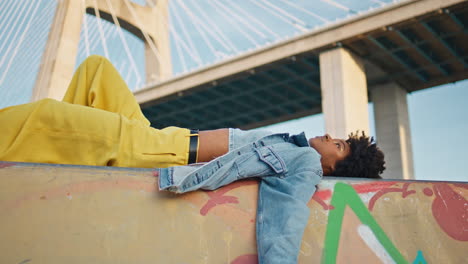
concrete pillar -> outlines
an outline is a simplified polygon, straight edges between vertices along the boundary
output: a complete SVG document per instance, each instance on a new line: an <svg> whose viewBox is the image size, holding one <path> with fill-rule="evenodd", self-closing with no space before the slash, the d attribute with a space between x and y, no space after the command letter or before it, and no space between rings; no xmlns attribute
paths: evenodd
<svg viewBox="0 0 468 264"><path fill-rule="evenodd" d="M325 131L334 137L341 138L347 138L350 132L358 130L365 131L367 135L369 132L368 107L368 102L366 78L363 64L360 59L343 48L337 48L332 50L326 51L320 54L320 71L322 98L322 108L325 120Z"/></svg>
<svg viewBox="0 0 468 264"><path fill-rule="evenodd" d="M61 100L67 88L72 76L75 66L76 56L78 49L82 19L83 17L81 1L71 0L63 0L57 2L57 7L49 35L47 44L42 58L31 101L36 101L43 98L52 98Z"/></svg>
<svg viewBox="0 0 468 264"><path fill-rule="evenodd" d="M379 147L385 152L386 168L382 176L391 179L414 179L412 148L411 140L406 91L394 83L390 83L373 88L371 93L374 109L376 132Z"/></svg>

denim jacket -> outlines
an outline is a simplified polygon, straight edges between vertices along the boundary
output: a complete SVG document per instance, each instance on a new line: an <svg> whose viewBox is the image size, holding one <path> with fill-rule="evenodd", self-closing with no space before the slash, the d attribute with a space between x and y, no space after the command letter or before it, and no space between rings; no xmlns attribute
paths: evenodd
<svg viewBox="0 0 468 264"><path fill-rule="evenodd" d="M226 154L202 165L196 166L181 166L159 169L159 189L181 193L200 189L213 190L237 180L258 176L260 180L256 224L257 247L259 263L296 263L302 239L303 232L308 221L309 211L307 204L316 190L316 186L322 178L322 171L319 154L309 145L304 133L298 135L280 134L267 135L256 140L262 132L253 132L242 135L240 130L230 130L230 151Z"/></svg>

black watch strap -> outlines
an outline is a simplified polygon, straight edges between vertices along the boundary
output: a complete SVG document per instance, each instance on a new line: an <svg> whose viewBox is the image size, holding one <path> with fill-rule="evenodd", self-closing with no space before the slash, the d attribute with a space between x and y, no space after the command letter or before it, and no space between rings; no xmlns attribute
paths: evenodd
<svg viewBox="0 0 468 264"><path fill-rule="evenodd" d="M198 144L198 136L199 130L195 129L191 129L190 132L189 150L188 159L188 164L196 163L197 162Z"/></svg>

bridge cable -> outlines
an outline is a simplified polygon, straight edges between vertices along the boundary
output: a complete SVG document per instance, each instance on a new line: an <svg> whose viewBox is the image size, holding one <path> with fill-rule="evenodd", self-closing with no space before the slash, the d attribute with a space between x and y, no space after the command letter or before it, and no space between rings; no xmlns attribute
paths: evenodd
<svg viewBox="0 0 468 264"><path fill-rule="evenodd" d="M22 50L27 50L24 52L20 52L20 53L15 61L16 62L21 58L25 58L25 63L32 64L34 60L38 60L42 59L41 56L33 56L37 49L37 43L41 43L45 39L48 37L49 31L47 27L43 27L41 31L34 31L33 34L35 38L25 42ZM47 10L47 14L39 14L39 20L30 23L37 25L41 25L45 24L48 18L53 17L54 9L53 7L54 1L49 1L49 5L41 10ZM15 63L12 69L13 71L18 68L23 69L25 68L20 63ZM35 78L35 75L30 75L30 78ZM25 80L22 78L14 78L20 80ZM34 17L30 19L35 19Z"/></svg>
<svg viewBox="0 0 468 264"><path fill-rule="evenodd" d="M47 27L43 27L40 32L39 37L37 37L32 41L26 41L24 46L22 50L26 49L26 52L20 52L9 71L10 73L25 72L25 64L30 67L33 65L39 65L40 61L43 58L40 56L34 56L34 53L37 52L37 43L42 43L47 39L49 31ZM29 81L34 82L36 78L36 74L29 74L24 78L16 78L16 76L10 80L6 79L8 81L9 87L23 87L25 82L26 83ZM40 14L40 20L32 22L36 25L42 25L48 20L46 19L52 16L55 10L52 6L56 1L50 1L48 6L47 6L41 10L47 10L47 15ZM14 98L11 96L15 96L15 92L17 93L19 89L5 89L3 97L5 102L5 98ZM7 78L8 75L4 77Z"/></svg>
<svg viewBox="0 0 468 264"><path fill-rule="evenodd" d="M185 4L181 1L176 0L176 1L186 12L192 19L192 22L195 27L200 34L203 40L204 40L208 47L211 51L216 57L219 57L216 50L208 39L204 31L200 28L199 29L199 24L200 24L196 17L195 18L191 11L187 8Z"/></svg>
<svg viewBox="0 0 468 264"><path fill-rule="evenodd" d="M176 8L175 10L174 8L174 15L180 26L182 30L182 31L186 38L190 47L193 51L195 54L197 59L195 60L200 64L198 65L202 65L203 63L197 49L195 47L189 34L188 33L184 23L183 24L181 17L180 19L179 13Z"/></svg>
<svg viewBox="0 0 468 264"><path fill-rule="evenodd" d="M287 23L288 24L292 25L294 28L295 26L296 25L289 20L280 15L266 7L259 3L258 1L254 0L249 0L250 2L271 14L272 15L277 17L281 20Z"/></svg>
<svg viewBox="0 0 468 264"><path fill-rule="evenodd" d="M131 14L131 15L138 25L138 26L143 34L144 37L146 42L147 42L150 47L151 50L156 57L156 58L159 62L161 61L161 57L159 52L153 40L148 34L146 31L142 30L143 25L140 20L138 16L137 16L133 7L129 2L128 0L124 0L124 2L126 5Z"/></svg>
<svg viewBox="0 0 468 264"><path fill-rule="evenodd" d="M349 13L356 13L356 11L336 2L337 1L329 0L319 0L321 1L329 4L330 5L348 12Z"/></svg>
<svg viewBox="0 0 468 264"><path fill-rule="evenodd" d="M85 45L86 57L90 56L90 52L88 35L87 18L86 9L85 0L81 0L81 5L83 20L83 30L85 42Z"/></svg>
<svg viewBox="0 0 468 264"><path fill-rule="evenodd" d="M32 15L29 17L31 18L27 24L22 34L21 35L19 40L7 65L6 69L4 70L3 71L2 77L0 79L0 85L2 84L5 78L6 74L7 74L12 63L24 39L24 38L28 31L32 21L35 15L42 0L40 0L36 2L37 4L33 11ZM4 63L0 63L1 66Z"/></svg>
<svg viewBox="0 0 468 264"><path fill-rule="evenodd" d="M245 16L249 18L257 24L259 25L267 31L272 35L278 39L282 38L281 37L280 35L273 31L267 26L262 22L254 17L244 10L237 5L236 2L232 1L233 2L226 2L228 3L236 9Z"/></svg>
<svg viewBox="0 0 468 264"><path fill-rule="evenodd" d="M256 1L250 0L252 1L256 3L256 4L272 14L277 17L296 28L302 31L307 31L306 27L307 25L306 23L299 19L293 16L287 12L281 9L265 0ZM296 21L300 23L303 25L299 25ZM266 6L263 5L264 2Z"/></svg>
<svg viewBox="0 0 468 264"><path fill-rule="evenodd" d="M12 6L9 4L14 3L13 6L17 6L15 5L18 4L19 1L3 1L1 6L0 7L0 17L2 21L0 24L0 29L5 29L4 24L7 21L12 21L7 17L12 13L11 10ZM6 4L8 6L3 6ZM8 14L5 14L6 13Z"/></svg>
<svg viewBox="0 0 468 264"><path fill-rule="evenodd" d="M176 51L179 57L180 61L182 65L183 72L186 72L188 70L187 67L185 59L185 57L182 52L181 49L180 44L179 46L179 41L176 40L174 44L175 44L176 48ZM173 33L172 26L170 28L170 32ZM175 40L175 35L174 38Z"/></svg>
<svg viewBox="0 0 468 264"><path fill-rule="evenodd" d="M324 23L329 23L330 21L304 8L286 0L279 0L281 1L291 6L292 6L301 11L308 14L313 17L323 22Z"/></svg>
<svg viewBox="0 0 468 264"><path fill-rule="evenodd" d="M282 9L278 7L270 2L266 0L260 0L263 2L271 8L275 10L279 13L280 13L294 21L296 21L300 23L304 27L308 26L307 25L307 23L306 23L300 19L294 16Z"/></svg>
<svg viewBox="0 0 468 264"><path fill-rule="evenodd" d="M187 10L189 14L192 18L198 24L213 38L223 46L226 50L230 50L232 48L228 46L233 44L231 43L224 42L223 39L217 36L216 32L215 32L212 30L210 28L200 21L200 19L191 12L189 8L185 8L186 12ZM193 6L198 10L199 10L198 6L197 6L195 1L191 3L193 4ZM216 27L216 25L211 23L211 21L208 22L213 26Z"/></svg>
<svg viewBox="0 0 468 264"><path fill-rule="evenodd" d="M10 30L5 38L3 38L3 35L7 32L6 30L0 34L0 39L4 39L5 40L0 47L0 53L8 42L9 45L5 54L0 63L0 68L3 63L4 59L9 53L9 51L12 47L14 45L13 42L16 38L17 34L21 32L17 29L13 37L10 41L8 41L11 35L15 30L13 29L17 28L18 21L22 18L19 28L21 28L24 23L24 22L27 17L32 6L33 5L22 5L22 8L18 15L16 13L19 8L15 9L15 11L12 17L15 17L14 21L14 25L11 26ZM26 6L30 6L27 10L25 15L22 14ZM13 19L9 20L7 24L4 28L8 28L10 24L10 23Z"/></svg>
<svg viewBox="0 0 468 264"><path fill-rule="evenodd" d="M370 1L376 3L380 4L380 6L386 5L385 4L385 2L378 0L372 0Z"/></svg>
<svg viewBox="0 0 468 264"><path fill-rule="evenodd" d="M240 16L238 16L235 12L231 12L232 16L236 18L237 20L243 24L252 31L257 34L261 36L262 38L267 39L267 37L263 32L259 31L254 27L245 21L245 19ZM230 9L226 7L222 4L217 1L216 1L218 5L219 4L226 12L232 11Z"/></svg>
<svg viewBox="0 0 468 264"><path fill-rule="evenodd" d="M97 21L97 25L99 32L100 37L104 51L105 57L109 59L110 59L108 51L104 32L102 26L102 22L100 16L100 12L98 8L97 1L95 0L93 0L93 6L95 13L96 16L98 20Z"/></svg>
<svg viewBox="0 0 468 264"><path fill-rule="evenodd" d="M232 26L242 33L243 36L247 39L258 48L259 45L250 35L239 27L234 19L233 21L228 12L226 14L223 8L223 12L219 11L221 10L213 3L215 3L219 4L215 1L212 1L210 4L215 8L217 12L221 14L222 13L224 13L224 16L230 21Z"/></svg>
<svg viewBox="0 0 468 264"><path fill-rule="evenodd" d="M48 40L49 31L47 27L43 27L43 29L40 33L38 37L33 41L29 41L25 42L24 48L29 52L27 53L20 52L22 53L26 59L26 63L34 65L39 65L40 61L42 60L42 56L34 56L34 53L37 48L37 43L44 43ZM55 1L49 1L49 5L42 10L47 10L47 13L40 14L40 20L32 22L37 25L41 25L45 24L48 18L53 18L55 11L53 7ZM13 72L18 72L24 70L20 63L16 63L16 67L13 69ZM29 78L34 82L37 75L31 74ZM21 68L17 71L15 71L16 68ZM14 61L18 62L18 59ZM17 79L22 79L20 78L14 78Z"/></svg>
<svg viewBox="0 0 468 264"><path fill-rule="evenodd" d="M87 35L86 33L85 37L87 36L89 48L89 54L91 54L91 51L94 50L97 45L98 45L99 41L96 36L98 35L97 31L98 31L96 26L93 26L90 27L90 23L93 25L92 22L97 18L93 16L86 13L84 15L85 17L83 21L84 25L87 29ZM88 55L86 49L86 45L84 48L81 44L80 46L80 50L78 52L78 57L87 57Z"/></svg>
<svg viewBox="0 0 468 264"><path fill-rule="evenodd" d="M137 84L134 86L138 86L141 80L141 77L136 66L136 64L129 48L126 40L124 35L123 34L120 24L116 16L115 15L115 11L112 4L110 0L106 0L108 6L109 6L114 24L117 25L117 32L121 40L128 58L129 58L132 67L137 77Z"/></svg>
<svg viewBox="0 0 468 264"><path fill-rule="evenodd" d="M193 55L190 49L182 38L178 35L176 30L175 29L175 25L172 24L174 23L168 24L168 23L164 21L164 25L169 27L170 28L170 32L173 33L174 36L176 41L178 40L182 46L187 52L194 61L198 61L197 60L196 56ZM200 66L203 62L202 63L200 59L199 62L201 63L197 66ZM172 9L171 5L170 4L170 9Z"/></svg>
<svg viewBox="0 0 468 264"><path fill-rule="evenodd" d="M207 16L203 9L198 6L197 1L193 1L192 3L195 8L196 10L197 8L197 13L201 14L202 16L202 20L203 18L215 32L213 32L214 37L219 35L220 39L216 38L223 46L227 51L232 50L237 53L238 51L236 47L234 45L229 39L223 32L224 31L220 30L216 23L213 23L210 18L210 16Z"/></svg>

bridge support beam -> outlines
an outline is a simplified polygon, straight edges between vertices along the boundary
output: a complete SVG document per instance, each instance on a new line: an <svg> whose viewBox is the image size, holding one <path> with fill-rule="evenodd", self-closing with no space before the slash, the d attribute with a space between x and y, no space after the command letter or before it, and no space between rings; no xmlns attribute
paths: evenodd
<svg viewBox="0 0 468 264"><path fill-rule="evenodd" d="M153 4L150 15L146 16L150 19L151 26L145 26L151 29L149 36L155 44L154 46L149 43L145 39L145 54L146 76L146 83L153 83L170 78L172 75L172 66L170 53L170 49L169 18L169 6L168 0L158 0L157 4ZM157 53L155 53L154 47ZM157 37L157 39L153 38Z"/></svg>
<svg viewBox="0 0 468 264"><path fill-rule="evenodd" d="M374 104L374 110L376 131L379 147L385 152L386 168L383 174L383 178L396 179L414 179L412 149L409 120L407 101L407 93L399 85L392 83L381 85L372 89L371 94L372 100Z"/></svg>
<svg viewBox="0 0 468 264"><path fill-rule="evenodd" d="M81 1L67 0L57 1L57 7L51 29L49 33L48 40L44 53L43 53L39 72L37 76L32 96L31 101L36 101L45 98L51 98L61 100L70 81L75 67L75 57L78 51L80 36L81 25L83 16Z"/></svg>
<svg viewBox="0 0 468 264"><path fill-rule="evenodd" d="M368 108L368 102L366 78L363 64L360 59L343 48L337 48L332 50L326 51L320 54L320 71L322 98L322 108L325 120L325 130L334 137L347 138L348 134L357 130L365 131L367 135L369 131Z"/></svg>
<svg viewBox="0 0 468 264"><path fill-rule="evenodd" d="M81 27L84 13L87 8L98 9L103 19L107 18L109 22L114 23L111 13L116 16L121 26L142 39L145 43L146 73L146 78L149 83L169 78L172 74L172 68L170 57L168 18L168 0L160 0L155 3L149 1L150 5L142 6L126 0L63 0L58 2L57 8L41 63L40 69L37 77L31 101L35 101L45 98L51 98L61 100L73 75L80 38ZM152 43L147 43L150 38Z"/></svg>

